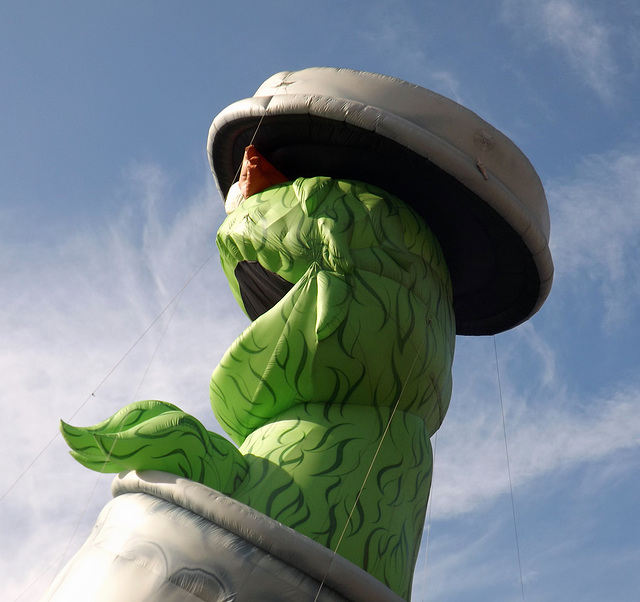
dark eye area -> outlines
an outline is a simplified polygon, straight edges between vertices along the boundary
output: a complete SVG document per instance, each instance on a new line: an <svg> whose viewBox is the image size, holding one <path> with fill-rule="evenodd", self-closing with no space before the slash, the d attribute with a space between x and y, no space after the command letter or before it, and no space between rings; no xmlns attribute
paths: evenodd
<svg viewBox="0 0 640 602"><path fill-rule="evenodd" d="M252 321L270 309L280 301L294 285L277 274L266 269L256 261L241 261L236 267L234 272L238 282L244 306L247 313Z"/></svg>

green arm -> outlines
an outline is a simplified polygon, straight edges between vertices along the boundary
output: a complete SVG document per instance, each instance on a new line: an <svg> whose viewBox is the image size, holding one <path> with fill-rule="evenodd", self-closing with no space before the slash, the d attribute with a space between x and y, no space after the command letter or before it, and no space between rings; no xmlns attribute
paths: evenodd
<svg viewBox="0 0 640 602"><path fill-rule="evenodd" d="M247 464L241 453L227 440L219 435L210 432L196 419L171 404L153 400L131 403L105 421L91 427L80 428L61 422L61 433L71 449L71 455L84 466L100 472L119 472L125 470L160 470L173 473L205 484L225 494L231 494L247 473Z"/></svg>

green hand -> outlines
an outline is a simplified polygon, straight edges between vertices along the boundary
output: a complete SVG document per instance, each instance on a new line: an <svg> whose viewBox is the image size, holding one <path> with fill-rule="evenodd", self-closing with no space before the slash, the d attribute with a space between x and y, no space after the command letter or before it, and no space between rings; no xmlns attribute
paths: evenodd
<svg viewBox="0 0 640 602"><path fill-rule="evenodd" d="M151 400L138 402L125 407L110 418L92 427L78 428L62 422L61 429L63 436L72 450L71 454L78 462L91 469L103 472L118 472L129 469L142 470L163 470L203 483L225 494L231 494L247 473L247 463L238 450L226 439L209 431L196 419L168 403Z"/></svg>

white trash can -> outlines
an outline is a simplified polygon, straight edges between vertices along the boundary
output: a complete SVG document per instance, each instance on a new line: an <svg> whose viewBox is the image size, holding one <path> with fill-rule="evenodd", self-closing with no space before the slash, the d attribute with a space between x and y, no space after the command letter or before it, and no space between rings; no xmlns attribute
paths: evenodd
<svg viewBox="0 0 640 602"><path fill-rule="evenodd" d="M203 485L171 474L156 471L132 472L117 475L112 487L114 498L103 509L89 538L56 579L43 600L54 602L247 602L334 602L341 601L366 602L401 602L401 598L368 573L321 545L243 504Z"/></svg>

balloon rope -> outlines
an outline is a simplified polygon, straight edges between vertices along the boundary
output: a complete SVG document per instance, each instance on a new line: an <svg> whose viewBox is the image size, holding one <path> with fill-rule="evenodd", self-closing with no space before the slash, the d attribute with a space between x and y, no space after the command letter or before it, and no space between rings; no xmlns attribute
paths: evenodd
<svg viewBox="0 0 640 602"><path fill-rule="evenodd" d="M327 577L333 560L337 554L340 546L363 491L385 439L397 410L420 353L426 343L426 336L415 356L412 364L401 390L395 403L369 467L357 495L334 550L313 602L317 602L318 599ZM428 320L428 326L431 326L431 320Z"/></svg>
<svg viewBox="0 0 640 602"><path fill-rule="evenodd" d="M115 438L112 442L99 474L96 476L92 490L88 494L85 504L78 516L66 547L62 553L51 566L57 562L59 562L58 568L55 573L56 575L60 573L64 560L79 529L83 519L88 510L89 506L94 495L101 477L105 474L105 469L109 462L117 441ZM186 284L166 307L154 322L155 323L168 309L173 304L172 310L159 338L153 353L148 361L147 366L133 395L131 401L135 401L139 391L151 367L179 304L186 286ZM189 282L194 278L192 277Z"/></svg>
<svg viewBox="0 0 640 602"><path fill-rule="evenodd" d="M93 390L91 394L87 397L66 421L70 423L73 419L86 405L95 395L96 393L130 354L140 342L180 296L191 282L217 252L215 248L195 272L191 276L184 285L149 325L127 351ZM22 479L60 434L57 431L30 463L0 497L0 503Z"/></svg>
<svg viewBox="0 0 640 602"><path fill-rule="evenodd" d="M520 550L517 526L516 512L514 498L511 473L508 443L507 437L505 413L504 408L501 382L498 357L497 344L495 335L493 336L494 344L494 348L499 395L501 410L506 460L509 483L510 494L513 518L515 541L518 563L522 598L523 602L525 601L525 595Z"/></svg>
<svg viewBox="0 0 640 602"><path fill-rule="evenodd" d="M59 563L49 584L50 587L55 578L62 570L63 564L84 517L97 488L99 482L104 473L104 467L107 463L116 442L114 441L109 451L108 457L103 465L103 468L95 478L93 486L86 499L85 505L77 517L71 534L68 539L67 544L62 552L47 569L48 571L54 564ZM62 581L58 584L61 585ZM28 589L32 586L30 585Z"/></svg>
<svg viewBox="0 0 640 602"><path fill-rule="evenodd" d="M73 419L95 395L98 390L110 377L140 342L175 301L184 291L191 282L217 252L215 248L201 265L191 276L185 284L156 317L128 350L93 390L92 392L68 419L67 422L71 422ZM0 503L25 475L56 439L60 435L57 431L55 434L17 478L0 497ZM252 144L267 112L273 96L268 102L255 130L251 139L250 144ZM235 176L234 181L238 176L242 167L242 161ZM287 83L283 80L283 84Z"/></svg>
<svg viewBox="0 0 640 602"><path fill-rule="evenodd" d="M71 415L66 422L70 422L84 408L91 399L95 397L96 393L118 368L173 304L173 309L143 375L133 396L134 400L146 377L185 289L218 251L214 249L178 292L148 326L120 359L97 385L90 394ZM114 441L103 464L103 469L98 476L95 481L84 508L80 514L66 548L19 596L19 599L27 592L57 563L61 563L66 555L75 536L84 515L94 494L103 471L109 460L115 445ZM27 466L0 496L0 503L16 486L60 435L58 430ZM250 144L253 143L267 113L271 100L270 98L252 136ZM242 168L241 161L233 181L236 181Z"/></svg>
<svg viewBox="0 0 640 602"><path fill-rule="evenodd" d="M257 125L250 141L249 145L253 145L254 142L257 134L268 111L271 101L273 98L272 96L269 101L268 101L264 111ZM239 169L239 171L242 166L242 162ZM237 176L239 174L236 174L236 178Z"/></svg>
<svg viewBox="0 0 640 602"><path fill-rule="evenodd" d="M165 310L173 303L173 307L166 323L159 338L155 348L150 358L146 368L132 397L132 403L137 399L139 391L143 384L153 363L168 329L171 323L176 310L182 298L185 289L184 286L172 300Z"/></svg>
<svg viewBox="0 0 640 602"><path fill-rule="evenodd" d="M264 111L259 120L253 133L248 146L253 145L258 132L268 111L270 105L273 97L271 97L264 108ZM238 181L241 173L244 161L244 156L239 164L231 184L233 184Z"/></svg>
<svg viewBox="0 0 640 602"><path fill-rule="evenodd" d="M29 592L44 576L48 572L59 562L66 552L66 551L57 557L42 571L39 574L16 598L14 598L13 602L17 602L19 600Z"/></svg>
<svg viewBox="0 0 640 602"><path fill-rule="evenodd" d="M274 97L275 96L271 96L268 101L260 118L251 138L248 146L253 145L256 137L269 110L269 108ZM292 73L288 73L282 80L278 86L283 89L285 94L287 94L287 86L290 82L286 81ZM238 181L243 165L243 160L241 160L238 167L234 177L232 181L232 184Z"/></svg>
<svg viewBox="0 0 640 602"><path fill-rule="evenodd" d="M422 591L422 602L424 602L426 589L426 580L428 561L428 555L430 539L431 519L433 504L433 484L432 486L428 501L426 535L423 570ZM432 466L435 467L435 462L437 447L437 442L438 432L436 431L434 438L433 452L432 457ZM432 468L432 481L433 479L433 472L434 468Z"/></svg>
<svg viewBox="0 0 640 602"><path fill-rule="evenodd" d="M79 413L92 397L94 397L97 391L109 378L130 354L134 349L169 309L179 297L181 297L184 291L198 274L218 251L216 247L204 261L197 270L193 273L182 287L167 304L131 346L128 350L114 366L97 386L90 395L78 408L70 417L68 423Z"/></svg>

